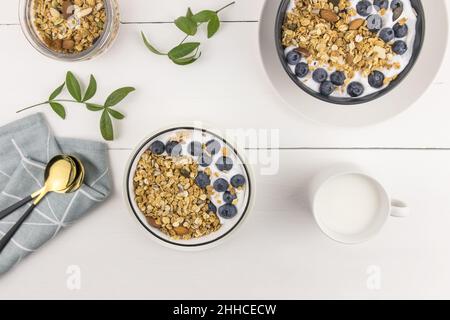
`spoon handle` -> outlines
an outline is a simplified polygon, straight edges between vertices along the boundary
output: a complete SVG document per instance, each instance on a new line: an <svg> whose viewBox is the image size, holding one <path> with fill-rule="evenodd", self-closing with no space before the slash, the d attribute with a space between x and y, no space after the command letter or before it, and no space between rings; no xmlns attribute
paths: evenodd
<svg viewBox="0 0 450 320"><path fill-rule="evenodd" d="M31 195L5 209L0 212L0 220L6 217L16 210L20 208L24 205L29 202L33 199Z"/></svg>
<svg viewBox="0 0 450 320"><path fill-rule="evenodd" d="M24 222L30 215L35 207L36 205L33 203L27 210L23 215L13 226L0 240L0 254L7 245Z"/></svg>

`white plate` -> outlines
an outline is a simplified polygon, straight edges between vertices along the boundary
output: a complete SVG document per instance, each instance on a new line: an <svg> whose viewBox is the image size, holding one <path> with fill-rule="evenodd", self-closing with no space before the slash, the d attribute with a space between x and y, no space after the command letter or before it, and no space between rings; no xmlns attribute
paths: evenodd
<svg viewBox="0 0 450 320"><path fill-rule="evenodd" d="M371 125L387 120L401 113L414 104L427 89L434 79L444 59L448 40L448 18L446 0L426 0L422 1L425 13L425 38L422 51L414 67L406 78L393 90L384 96L371 102L359 105L349 106L335 105L321 101L307 94L292 81L283 68L277 54L275 42L275 24L277 11L280 4L280 0L266 0L260 20L259 35L260 54L264 68L274 88L280 95L296 112L313 121L334 126L357 127Z"/></svg>

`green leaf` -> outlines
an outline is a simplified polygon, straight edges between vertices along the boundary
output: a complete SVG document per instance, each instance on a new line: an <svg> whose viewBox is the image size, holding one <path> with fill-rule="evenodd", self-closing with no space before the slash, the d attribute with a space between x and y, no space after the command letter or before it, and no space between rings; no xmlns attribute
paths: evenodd
<svg viewBox="0 0 450 320"><path fill-rule="evenodd" d="M197 33L197 23L192 20L192 19L185 17L180 17L176 19L174 23L180 30L188 35L193 36Z"/></svg>
<svg viewBox="0 0 450 320"><path fill-rule="evenodd" d="M114 91L114 92L110 94L106 100L105 105L104 103L105 108L111 107L116 105L120 102L130 93L136 90L132 87L124 87Z"/></svg>
<svg viewBox="0 0 450 320"><path fill-rule="evenodd" d="M49 103L54 112L63 119L67 118L66 117L66 112L64 106L63 106L59 103L55 102L51 102Z"/></svg>
<svg viewBox="0 0 450 320"><path fill-rule="evenodd" d="M87 103L86 102L86 106L88 110L93 111L103 111L101 110L106 109L102 106L97 104Z"/></svg>
<svg viewBox="0 0 450 320"><path fill-rule="evenodd" d="M62 85L55 89L51 95L49 97L49 101L52 101L53 100L60 95L65 86L65 83L62 84Z"/></svg>
<svg viewBox="0 0 450 320"><path fill-rule="evenodd" d="M214 36L217 32L218 31L220 26L220 22L219 18L216 13L209 21L207 29L208 38L210 38Z"/></svg>
<svg viewBox="0 0 450 320"><path fill-rule="evenodd" d="M178 65L188 65L193 63L198 60L201 56L201 51L198 56L194 55L189 57L177 59L178 60L173 60L174 63Z"/></svg>
<svg viewBox="0 0 450 320"><path fill-rule="evenodd" d="M91 74L89 84L84 96L83 101L84 102L85 102L89 100L96 94L97 90L97 83L95 77L92 75Z"/></svg>
<svg viewBox="0 0 450 320"><path fill-rule="evenodd" d="M144 43L149 50L155 54L160 55L166 55L166 54L161 52L155 48L155 47L150 44L145 35L143 32L141 32L142 38L144 42Z"/></svg>
<svg viewBox="0 0 450 320"><path fill-rule="evenodd" d="M187 9L186 17L190 19L193 17L193 13L190 7Z"/></svg>
<svg viewBox="0 0 450 320"><path fill-rule="evenodd" d="M173 60L178 60L187 56L193 52L200 46L200 42L188 42L179 45L173 48L168 54L170 59Z"/></svg>
<svg viewBox="0 0 450 320"><path fill-rule="evenodd" d="M107 110L105 109L102 114L100 121L100 127L101 133L104 139L108 141L112 141L114 138L114 132L111 118Z"/></svg>
<svg viewBox="0 0 450 320"><path fill-rule="evenodd" d="M196 14L192 17L193 21L197 22L198 23L204 23L209 21L213 16L217 16L216 12L211 10L204 10Z"/></svg>
<svg viewBox="0 0 450 320"><path fill-rule="evenodd" d="M67 88L72 97L77 101L80 102L82 101L81 91L81 87L78 81L72 72L68 71L66 77L66 82Z"/></svg>
<svg viewBox="0 0 450 320"><path fill-rule="evenodd" d="M112 117L118 120L121 120L125 118L125 115L124 115L118 111L110 108L107 108L107 110Z"/></svg>

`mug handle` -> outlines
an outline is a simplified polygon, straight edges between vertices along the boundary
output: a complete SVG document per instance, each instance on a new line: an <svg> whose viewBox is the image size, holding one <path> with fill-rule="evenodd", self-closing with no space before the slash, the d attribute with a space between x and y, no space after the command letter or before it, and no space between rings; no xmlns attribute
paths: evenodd
<svg viewBox="0 0 450 320"><path fill-rule="evenodd" d="M394 199L392 199L391 202L391 210L390 215L394 217L406 217L410 215L410 209L406 203L402 201Z"/></svg>

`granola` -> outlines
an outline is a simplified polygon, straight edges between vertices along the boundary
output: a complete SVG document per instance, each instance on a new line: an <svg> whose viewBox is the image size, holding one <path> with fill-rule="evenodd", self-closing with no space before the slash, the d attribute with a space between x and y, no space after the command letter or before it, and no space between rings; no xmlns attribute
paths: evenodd
<svg viewBox="0 0 450 320"><path fill-rule="evenodd" d="M33 24L42 41L51 49L57 52L69 54L79 53L92 47L102 34L104 30L107 19L104 0L33 0Z"/></svg>
<svg viewBox="0 0 450 320"><path fill-rule="evenodd" d="M359 1L351 0L292 0L293 8L287 12L282 29L282 44L292 56L287 56L288 63L293 65L292 69L298 77L308 79L306 76L319 68L323 68L329 73L338 74L330 79L313 75L313 79L316 83L315 90L325 95L360 96L364 92L351 92L362 88L352 81L364 79L367 84L362 90L366 89L367 94L374 91L366 88L379 89L386 86L395 79L408 63L410 58L410 53L405 54L408 47L406 41L415 38L397 32L395 27L406 29L410 18L412 26L415 22L415 17L409 17L404 14L404 2L409 4L409 0L393 0L390 4L392 11L389 7L389 1L383 0L363 0ZM396 23L392 29L388 23ZM397 8L396 4L401 5L401 11Z"/></svg>
<svg viewBox="0 0 450 320"><path fill-rule="evenodd" d="M195 180L200 166L189 157L176 158L166 155L157 155L147 150L139 161L134 178L135 200L137 205L151 226L157 228L174 239L182 239L186 240L207 235L220 229L221 225L218 216L209 210L209 199L212 194L212 187L202 188L196 185Z"/></svg>

